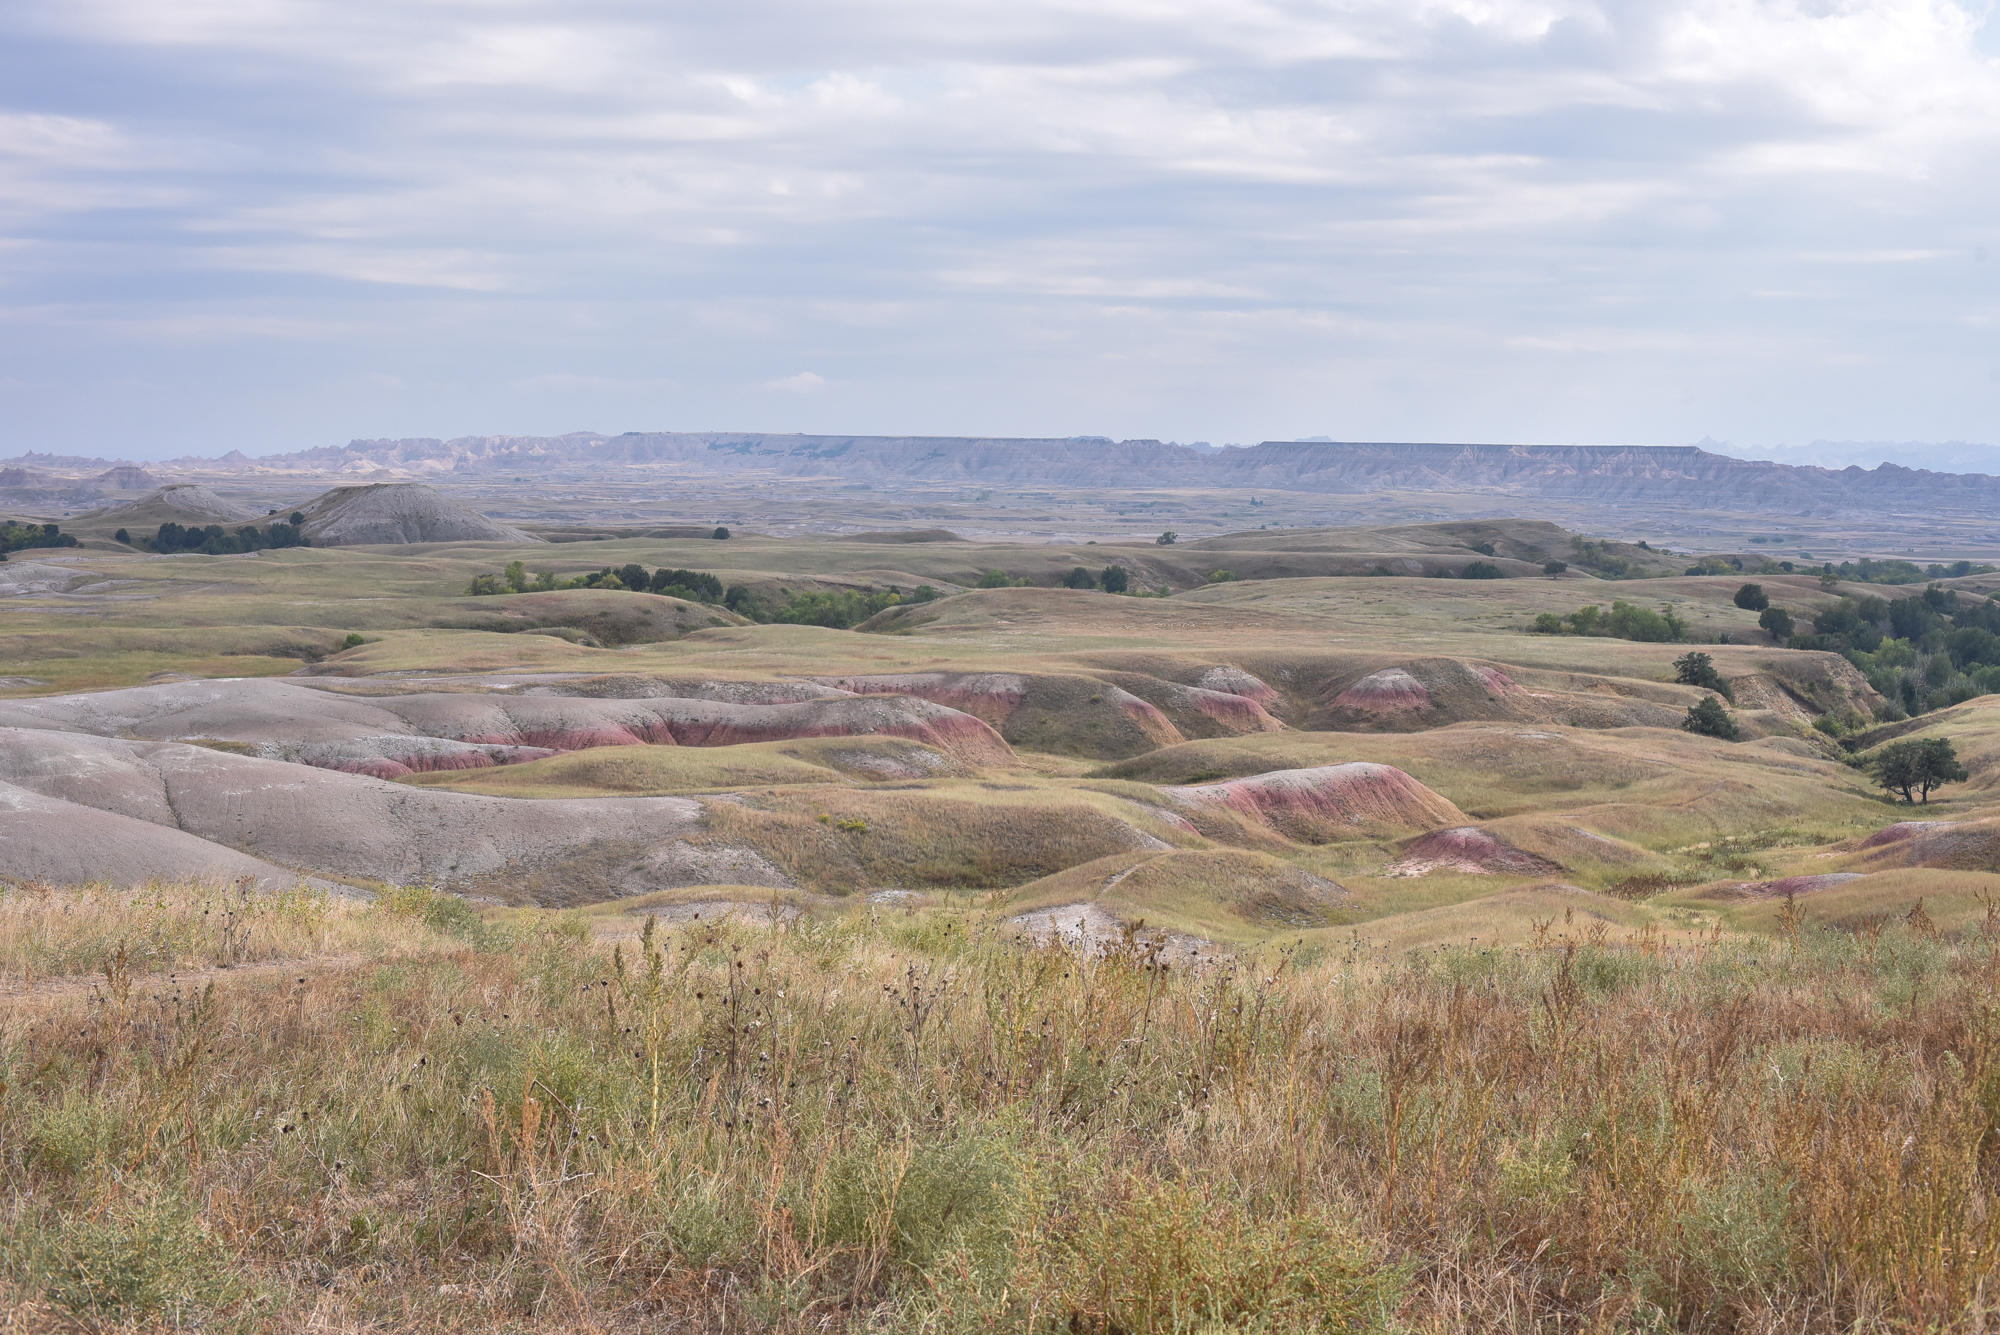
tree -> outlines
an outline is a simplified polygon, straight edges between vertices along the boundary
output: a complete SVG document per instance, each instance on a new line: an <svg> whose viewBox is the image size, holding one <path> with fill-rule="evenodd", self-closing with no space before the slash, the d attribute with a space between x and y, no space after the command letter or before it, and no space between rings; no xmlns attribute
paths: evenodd
<svg viewBox="0 0 2000 1335"><path fill-rule="evenodd" d="M1064 586L1071 589L1087 590L1096 588L1096 580L1087 569L1081 566L1077 566L1063 579Z"/></svg>
<svg viewBox="0 0 2000 1335"><path fill-rule="evenodd" d="M997 569L989 569L982 576L975 587L983 589L1015 587L1015 580L1007 572Z"/></svg>
<svg viewBox="0 0 2000 1335"><path fill-rule="evenodd" d="M1551 560L1543 566L1543 572L1552 578L1560 577L1568 568L1567 563L1559 560Z"/></svg>
<svg viewBox="0 0 2000 1335"><path fill-rule="evenodd" d="M294 527L301 526L305 521L302 512L295 511L290 518L290 524Z"/></svg>
<svg viewBox="0 0 2000 1335"><path fill-rule="evenodd" d="M1823 590L1834 590L1840 582L1839 577L1832 564L1829 562L1824 564L1819 576L1819 581Z"/></svg>
<svg viewBox="0 0 2000 1335"><path fill-rule="evenodd" d="M1164 546L1175 544L1178 540L1178 534L1172 530L1167 530L1156 538L1156 544Z"/></svg>
<svg viewBox="0 0 2000 1335"><path fill-rule="evenodd" d="M714 540L726 540L730 538L730 530L725 526L717 526L711 535Z"/></svg>
<svg viewBox="0 0 2000 1335"><path fill-rule="evenodd" d="M1467 579L1497 579L1504 578L1504 572L1498 567L1486 561L1474 561L1467 564L1461 572L1461 577Z"/></svg>
<svg viewBox="0 0 2000 1335"><path fill-rule="evenodd" d="M1692 650L1674 661L1677 683L1714 691L1733 701L1733 694L1726 682L1718 673L1710 655Z"/></svg>
<svg viewBox="0 0 2000 1335"><path fill-rule="evenodd" d="M1762 586L1755 583L1747 583L1740 587L1734 596L1734 602L1737 607L1745 610L1762 611L1770 606L1769 598Z"/></svg>
<svg viewBox="0 0 2000 1335"><path fill-rule="evenodd" d="M504 573L505 582L513 592L519 593L527 591L527 575L524 562L517 560L507 564Z"/></svg>
<svg viewBox="0 0 2000 1335"><path fill-rule="evenodd" d="M131 545L131 540L128 531L124 528L119 528L114 535L114 539L121 544Z"/></svg>
<svg viewBox="0 0 2000 1335"><path fill-rule="evenodd" d="M465 592L466 596L487 596L498 595L506 592L501 576L488 573L475 576L469 583Z"/></svg>
<svg viewBox="0 0 2000 1335"><path fill-rule="evenodd" d="M1793 618L1784 609L1774 606L1763 608L1758 625L1773 636L1781 645L1789 640L1794 630Z"/></svg>
<svg viewBox="0 0 2000 1335"><path fill-rule="evenodd" d="M628 563L616 572L620 583L625 589L633 591L647 591L651 578L644 567L636 563Z"/></svg>
<svg viewBox="0 0 2000 1335"><path fill-rule="evenodd" d="M1129 587L1129 572L1123 567L1115 564L1106 568L1101 574L1101 584L1106 592L1116 594L1125 593Z"/></svg>
<svg viewBox="0 0 2000 1335"><path fill-rule="evenodd" d="M1880 783L1891 792L1900 793L1907 804L1919 800L1927 805L1929 792L1945 783L1964 781L1969 776L1957 757L1952 742L1943 738L1894 742L1883 748L1870 763Z"/></svg>
<svg viewBox="0 0 2000 1335"><path fill-rule="evenodd" d="M1740 729L1715 695L1707 695L1696 705L1690 706L1681 726L1685 730L1695 734L1733 741L1740 741Z"/></svg>
<svg viewBox="0 0 2000 1335"><path fill-rule="evenodd" d="M544 570L536 573L533 587L535 591L555 591L563 585L560 578L555 572Z"/></svg>

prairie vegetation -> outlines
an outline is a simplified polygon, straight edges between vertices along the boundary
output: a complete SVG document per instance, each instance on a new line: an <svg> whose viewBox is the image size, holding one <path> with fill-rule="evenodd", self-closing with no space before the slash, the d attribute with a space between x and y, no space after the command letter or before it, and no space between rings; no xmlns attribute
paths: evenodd
<svg viewBox="0 0 2000 1335"><path fill-rule="evenodd" d="M327 902L283 974L135 980L127 925L73 892L42 889L0 899L6 959L67 931L71 967L95 954L102 987L13 997L0 1036L0 1299L14 1328L513 1330L1562 1330L1975 1331L1992 1319L1999 1239L2000 929L1992 913L1953 934L1916 912L1854 932L1817 926L1787 900L1770 938L1611 931L1550 911L1526 947L1383 952L1364 928L1347 938L1163 969L1137 948L1091 956L1023 944L978 915L856 912L761 928L725 921L600 939L584 915L508 914L488 919L418 890L364 908ZM204 890L162 894L193 941ZM328 943L364 939L373 959L325 958Z"/></svg>

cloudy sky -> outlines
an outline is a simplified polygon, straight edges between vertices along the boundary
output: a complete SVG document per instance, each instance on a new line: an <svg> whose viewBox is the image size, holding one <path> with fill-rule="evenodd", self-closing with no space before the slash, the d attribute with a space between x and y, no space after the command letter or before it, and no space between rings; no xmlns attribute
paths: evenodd
<svg viewBox="0 0 2000 1335"><path fill-rule="evenodd" d="M1231 441L1283 438L1677 444L1708 438L1793 459L1810 440L2000 443L2000 21L1981 0L740 0L728 4L611 0L71 0L0 6L0 448L148 457L239 448L255 455L373 436L679 429L1114 436Z"/></svg>

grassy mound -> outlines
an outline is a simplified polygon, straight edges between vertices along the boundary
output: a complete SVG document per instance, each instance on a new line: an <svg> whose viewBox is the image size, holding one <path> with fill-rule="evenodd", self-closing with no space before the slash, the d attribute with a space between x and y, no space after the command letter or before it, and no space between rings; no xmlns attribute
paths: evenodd
<svg viewBox="0 0 2000 1335"><path fill-rule="evenodd" d="M1325 927L1349 902L1348 892L1339 884L1269 855L1243 850L1176 850L1148 855L1121 855L1097 860L1031 883L1010 894L1004 903L1010 915L1086 903L1128 925L1145 925L1226 942L1259 939L1274 930Z"/></svg>

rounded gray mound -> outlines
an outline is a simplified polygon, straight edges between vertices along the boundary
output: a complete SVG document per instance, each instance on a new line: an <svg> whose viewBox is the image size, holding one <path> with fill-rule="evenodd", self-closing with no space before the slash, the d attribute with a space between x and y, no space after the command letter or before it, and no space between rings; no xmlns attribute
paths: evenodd
<svg viewBox="0 0 2000 1335"><path fill-rule="evenodd" d="M452 500L425 483L386 483L337 488L302 506L304 535L316 546L404 544L475 541L522 543L540 541L523 531L499 523Z"/></svg>

